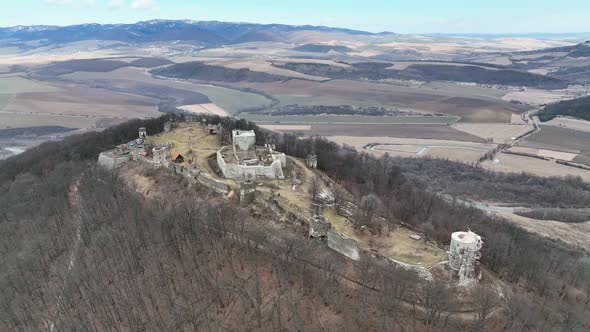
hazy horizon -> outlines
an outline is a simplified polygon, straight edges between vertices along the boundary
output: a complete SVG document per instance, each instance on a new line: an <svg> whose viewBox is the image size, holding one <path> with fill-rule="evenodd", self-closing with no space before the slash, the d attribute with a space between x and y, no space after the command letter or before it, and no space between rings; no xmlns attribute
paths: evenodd
<svg viewBox="0 0 590 332"><path fill-rule="evenodd" d="M330 0L319 2L310 0L294 1L290 0L278 2L263 0L245 2L237 0L214 1L148 0L23 0L2 5L3 14L0 20L1 27L40 25L66 26L89 23L108 24L128 24L155 19L237 22L272 24L328 26L373 32L387 31L403 34L492 34L514 35L539 34L573 34L590 32L590 23L585 14L590 11L590 3L579 0L568 0L557 3L549 0L531 1L525 0L516 5L507 0L480 1L476 4L465 0L452 0L446 1L426 0L419 3L400 3L385 0L349 1L334 1ZM568 16L568 20L559 19Z"/></svg>

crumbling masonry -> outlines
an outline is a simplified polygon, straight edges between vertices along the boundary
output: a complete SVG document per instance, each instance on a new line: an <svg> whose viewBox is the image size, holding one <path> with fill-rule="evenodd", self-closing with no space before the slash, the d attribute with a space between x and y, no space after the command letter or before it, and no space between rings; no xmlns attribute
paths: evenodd
<svg viewBox="0 0 590 332"><path fill-rule="evenodd" d="M456 272L461 284L468 285L477 283L480 278L479 265L480 251L483 245L483 242L480 236L473 232L470 231L466 232L458 232L452 233L449 251L449 259L448 264L450 268Z"/></svg>

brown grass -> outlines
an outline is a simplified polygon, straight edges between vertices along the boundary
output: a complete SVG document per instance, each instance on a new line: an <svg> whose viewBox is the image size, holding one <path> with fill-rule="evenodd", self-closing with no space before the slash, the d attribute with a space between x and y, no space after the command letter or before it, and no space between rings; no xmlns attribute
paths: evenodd
<svg viewBox="0 0 590 332"><path fill-rule="evenodd" d="M493 138L493 142L498 143L510 143L513 141L512 137L517 137L530 131L533 129L533 125L521 125L499 124L493 124L489 123L485 124L467 123L458 123L453 125L453 128L461 131L484 139Z"/></svg>
<svg viewBox="0 0 590 332"><path fill-rule="evenodd" d="M404 263L421 266L428 268L439 262L447 259L446 252L427 242L414 240L409 237L415 233L408 229L403 227L397 227L388 234L379 235L374 237L366 232L355 230L345 218L337 215L331 210L324 211L324 216L332 225L335 230L348 236L356 240L361 248L368 251L376 251L382 255Z"/></svg>
<svg viewBox="0 0 590 332"><path fill-rule="evenodd" d="M492 171L514 173L526 172L532 174L540 176L564 176L568 175L575 176L580 176L585 182L590 182L590 171L558 164L553 161L547 161L529 157L505 154L502 153L495 156L500 161L496 163L488 161L481 163L483 167Z"/></svg>
<svg viewBox="0 0 590 332"><path fill-rule="evenodd" d="M183 155L186 161L191 160L197 164L201 169L206 170L212 174L208 162L209 157L214 154L222 147L219 135L209 135L201 125L196 123L180 123L179 127L167 133L163 133L155 136L148 136L146 142L150 144L161 144L174 143L173 150L177 151Z"/></svg>
<svg viewBox="0 0 590 332"><path fill-rule="evenodd" d="M590 246L590 223L568 223L546 220L538 220L529 218L506 212L507 213L497 213L501 216L515 223L530 232L535 233L548 238L560 240L565 242L585 249Z"/></svg>
<svg viewBox="0 0 590 332"><path fill-rule="evenodd" d="M543 124L547 125L582 131L590 132L590 121L575 119L562 117L558 117L551 120Z"/></svg>
<svg viewBox="0 0 590 332"><path fill-rule="evenodd" d="M590 156L590 132L575 130L552 126L541 125L541 130L523 140L519 145L529 147L574 153L582 153Z"/></svg>

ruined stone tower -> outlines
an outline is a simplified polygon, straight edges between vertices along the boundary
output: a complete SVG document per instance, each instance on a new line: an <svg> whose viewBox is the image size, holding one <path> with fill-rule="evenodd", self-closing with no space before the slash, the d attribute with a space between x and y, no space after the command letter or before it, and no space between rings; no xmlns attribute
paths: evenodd
<svg viewBox="0 0 590 332"><path fill-rule="evenodd" d="M156 147L152 149L153 155L154 167L158 168L162 166L165 162L166 154L167 151L165 147Z"/></svg>
<svg viewBox="0 0 590 332"><path fill-rule="evenodd" d="M457 272L460 282L467 285L477 283L479 276L478 267L480 255L480 249L484 246L480 236L473 232L469 231L467 232L456 232L452 234L449 252L449 259L448 264L451 269Z"/></svg>
<svg viewBox="0 0 590 332"><path fill-rule="evenodd" d="M317 169L317 155L313 154L311 154L307 156L306 160L306 164L309 168L316 169Z"/></svg>
<svg viewBox="0 0 590 332"><path fill-rule="evenodd" d="M147 136L147 132L145 127L140 127L139 130L139 138L141 139L145 139Z"/></svg>
<svg viewBox="0 0 590 332"><path fill-rule="evenodd" d="M244 181L240 181L240 204L244 206L248 205L254 201L256 196L256 182L248 180Z"/></svg>

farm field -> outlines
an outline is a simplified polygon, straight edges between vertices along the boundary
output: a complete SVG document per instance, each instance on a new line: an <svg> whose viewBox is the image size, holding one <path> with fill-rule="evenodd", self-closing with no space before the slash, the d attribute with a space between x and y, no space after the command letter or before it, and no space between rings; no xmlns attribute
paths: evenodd
<svg viewBox="0 0 590 332"><path fill-rule="evenodd" d="M375 145L369 148L365 146L364 151L368 152L377 156L382 156L386 154L390 156L409 157L428 157L445 159L467 163L473 163L478 161L485 153L491 149L484 146L479 147L467 146L459 143L451 145L450 142L445 145L435 145L439 143L433 142L434 143L416 144L381 144Z"/></svg>
<svg viewBox="0 0 590 332"><path fill-rule="evenodd" d="M271 124L260 124L259 127L274 131L280 132L299 131L307 131L311 130L311 125L293 125Z"/></svg>
<svg viewBox="0 0 590 332"><path fill-rule="evenodd" d="M493 144L470 142L459 142L455 140L428 139L416 138L374 137L328 136L328 139L342 145L346 144L355 148L359 151L368 152L375 155L380 156L386 153L392 156L417 157L431 156L469 162L476 160L487 151L497 147Z"/></svg>
<svg viewBox="0 0 590 332"><path fill-rule="evenodd" d="M0 78L0 94L13 94L31 92L56 92L61 90L59 88L22 77L18 76L14 76L12 77L6 77Z"/></svg>
<svg viewBox="0 0 590 332"><path fill-rule="evenodd" d="M2 111L6 105L10 102L13 97L13 95L11 94L4 94L0 93L0 111Z"/></svg>
<svg viewBox="0 0 590 332"><path fill-rule="evenodd" d="M576 119L564 117L557 117L547 122L543 123L545 125L554 126L569 129L590 132L590 121Z"/></svg>
<svg viewBox="0 0 590 332"><path fill-rule="evenodd" d="M456 129L484 139L492 138L494 143L511 143L514 138L522 135L532 130L533 130L533 125L522 125L500 124L488 123L490 124L462 123L455 123L452 127Z"/></svg>
<svg viewBox="0 0 590 332"><path fill-rule="evenodd" d="M459 119L455 117L409 116L374 116L352 115L287 115L289 116L245 113L240 113L239 118L255 122L266 123L306 124L319 124L323 123L330 124L345 124L352 123L360 125L367 124L417 124L440 125L445 125L456 122Z"/></svg>
<svg viewBox="0 0 590 332"><path fill-rule="evenodd" d="M531 89L528 89L524 91L516 91L510 92L503 96L501 100L510 101L518 101L524 103L535 105L539 105L552 103L557 102L566 98L571 98L568 93L562 90L555 91L551 91Z"/></svg>
<svg viewBox="0 0 590 332"><path fill-rule="evenodd" d="M519 145L529 147L576 153L581 153L586 155L590 155L590 132L588 132L563 128L553 126L541 125L541 130L522 141Z"/></svg>
<svg viewBox="0 0 590 332"><path fill-rule="evenodd" d="M196 91L205 95L214 103L225 110L228 113L234 115L245 109L260 107L271 104L271 101L267 98L259 94L240 91L223 87L201 84L192 84L191 90Z"/></svg>
<svg viewBox="0 0 590 332"><path fill-rule="evenodd" d="M48 85L21 77L1 78L0 81L4 89L10 94L0 94L1 127L6 128L53 125L60 125L73 128L98 128L122 122L130 118L140 118L151 117L159 114L156 109L157 102L155 99L112 92L105 90L59 84Z"/></svg>
<svg viewBox="0 0 590 332"><path fill-rule="evenodd" d="M211 103L207 103L209 104L205 104L183 105L178 108L188 112L199 113L209 114L213 115L217 115L221 117L224 117L229 116L226 111L215 104Z"/></svg>
<svg viewBox="0 0 590 332"><path fill-rule="evenodd" d="M61 126L73 128L90 128L95 126L97 119L83 116L60 116L50 115L28 114L17 114L0 112L0 129L11 128L21 128L37 126ZM121 119L120 122L123 122L127 120Z"/></svg>
<svg viewBox="0 0 590 332"><path fill-rule="evenodd" d="M560 240L572 244L581 248L588 248L590 245L590 223L566 223L557 221L533 219L521 216L508 212L499 212L496 214L513 222L526 230L543 236L552 239Z"/></svg>
<svg viewBox="0 0 590 332"><path fill-rule="evenodd" d="M544 157L562 160L569 161L573 161L577 156L577 154L573 153L558 151L549 150L543 149L532 148L519 146L514 146L509 149L509 151L519 153L523 153L535 155L542 157Z"/></svg>
<svg viewBox="0 0 590 332"><path fill-rule="evenodd" d="M373 141L370 143L379 143L374 139L383 137L388 138L396 137L401 138L424 139L430 139L469 142L479 142L483 143L486 141L478 137L462 132L455 129L450 126L438 125L404 125L396 124L366 125L359 126L351 124L349 125L337 125L323 124L321 125L312 125L310 130L305 132L305 135L336 136L359 137L359 139L365 138Z"/></svg>
<svg viewBox="0 0 590 332"><path fill-rule="evenodd" d="M496 155L496 161L485 161L481 163L482 167L493 171L509 173L517 173L524 172L539 176L549 177L554 176L564 176L568 175L575 176L580 176L585 182L590 182L590 171L558 164L553 161L547 161L539 159L522 156L501 153Z"/></svg>
<svg viewBox="0 0 590 332"><path fill-rule="evenodd" d="M468 95L473 97L496 98L500 99L508 93L510 93L510 90L496 88L483 86L475 84L458 83L450 82L437 81L433 81L422 85L422 87L434 90L438 90L442 91L446 93L453 93L458 94Z"/></svg>
<svg viewBox="0 0 590 332"><path fill-rule="evenodd" d="M462 93L450 93L429 89L422 89L418 87L407 87L394 85L343 80L334 80L322 83L297 80L290 80L282 83L236 83L236 85L249 87L269 93L281 101L280 106L291 104L312 105L316 104L331 105L378 106L383 107L407 109L437 113L443 113L461 117L461 122L510 123L512 113L521 114L528 107L510 103L491 97L487 98L475 97Z"/></svg>
<svg viewBox="0 0 590 332"><path fill-rule="evenodd" d="M577 155L573 160L573 162L582 164L590 166L590 156L586 155Z"/></svg>
<svg viewBox="0 0 590 332"><path fill-rule="evenodd" d="M176 94L182 95L186 99L193 99L190 95L191 92L205 96L211 101L231 114L235 114L242 110L255 107L260 107L272 103L269 99L261 95L254 93L245 92L234 89L195 82L184 81L168 79L158 79L154 78L143 69L126 67L105 73L100 73L78 72L59 76L65 79L86 84L98 81L98 82L107 81L112 85L118 88L129 90L134 93L143 94L148 87L150 93L157 93L159 88L162 92L166 89L174 89Z"/></svg>
<svg viewBox="0 0 590 332"><path fill-rule="evenodd" d="M99 104L63 102L56 102L20 99L17 98L4 108L3 112L18 114L21 113L54 115L59 116L63 115L82 116L94 118L143 118L155 116L159 113L156 110L155 106L151 106L137 105L131 106L123 104Z"/></svg>

